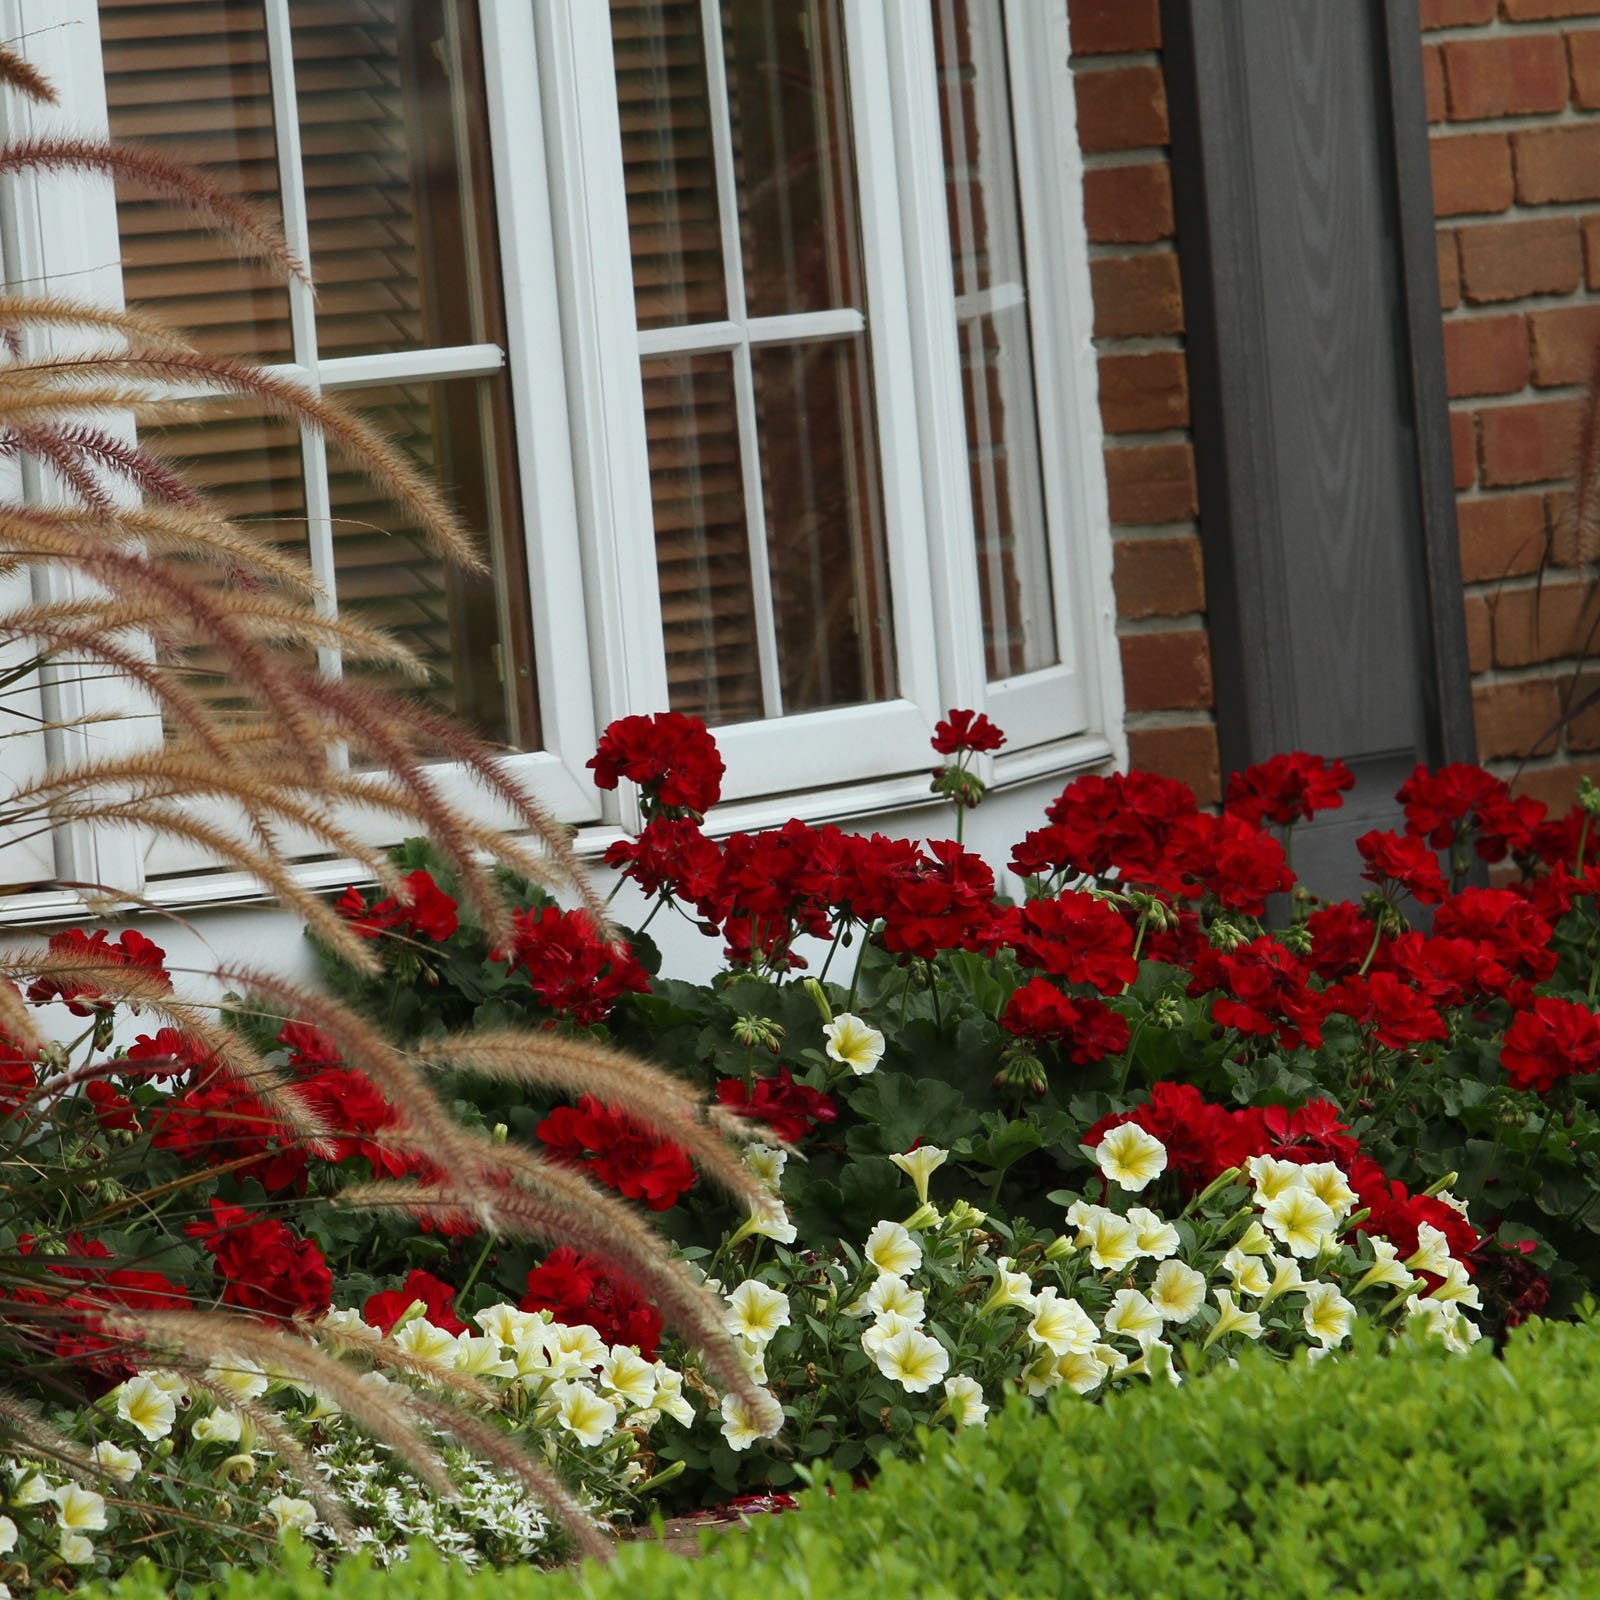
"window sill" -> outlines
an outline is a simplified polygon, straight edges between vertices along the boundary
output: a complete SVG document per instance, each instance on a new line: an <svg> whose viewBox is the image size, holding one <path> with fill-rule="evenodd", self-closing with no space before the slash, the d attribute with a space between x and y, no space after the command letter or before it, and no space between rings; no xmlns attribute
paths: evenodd
<svg viewBox="0 0 1600 1600"><path fill-rule="evenodd" d="M929 770L862 783L721 805L709 814L705 831L716 837L777 827L794 817L812 824L857 822L886 814L935 809L948 803L929 793ZM996 793L1047 777L1065 778L1112 759L1112 746L1102 734L1086 734L994 758L990 789ZM148 882L143 900L150 911L187 912L269 902L270 896L248 873L230 872L213 874L185 874ZM0 903L0 926L17 927L81 922L88 914L82 898L67 891L14 895ZM301 886L314 891L338 891L353 883L364 886L372 882L359 866L347 860L306 862L295 871ZM580 858L597 863L610 845L627 836L618 828L598 825L581 828L575 841Z"/></svg>

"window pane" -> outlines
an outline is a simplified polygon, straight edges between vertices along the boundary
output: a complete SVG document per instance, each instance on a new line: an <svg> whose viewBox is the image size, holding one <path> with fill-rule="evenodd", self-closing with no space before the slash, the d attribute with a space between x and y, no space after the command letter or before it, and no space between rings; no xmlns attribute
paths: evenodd
<svg viewBox="0 0 1600 1600"><path fill-rule="evenodd" d="M650 4L612 0L611 17L638 326L648 328L720 320L727 315L724 267L713 152L701 0L657 0Z"/></svg>
<svg viewBox="0 0 1600 1600"><path fill-rule="evenodd" d="M99 11L112 137L144 143L166 157L192 166L231 195L257 203L281 224L273 109L263 9L258 0L182 0L153 4L133 0L101 0ZM183 211L132 182L118 182L117 194L126 299L155 310L192 333L200 349L272 362L290 359L288 293L266 268L240 261L232 244L206 231Z"/></svg>
<svg viewBox="0 0 1600 1600"><path fill-rule="evenodd" d="M761 347L753 352L754 387L760 439L762 488L784 711L797 712L883 699L896 693L882 507L864 337L783 348Z"/></svg>
<svg viewBox="0 0 1600 1600"><path fill-rule="evenodd" d="M932 0L942 116L956 299L988 675L994 680L1052 665L1058 658L1035 393L1021 207L1019 202L1004 27L998 0Z"/></svg>
<svg viewBox="0 0 1600 1600"><path fill-rule="evenodd" d="M434 671L425 697L488 738L525 747L538 745L530 668L508 642L528 637L527 580L508 451L504 389L498 378L366 389L349 397L359 411L441 482L452 487L456 507L469 527L490 531L483 550L492 574L472 576L443 564L401 514L361 477L330 456L335 583L340 613L389 630L413 649ZM391 687L404 688L404 681L382 678Z"/></svg>
<svg viewBox="0 0 1600 1600"><path fill-rule="evenodd" d="M643 363L643 380L662 613L671 707L715 724L761 717L763 708L731 357L672 357Z"/></svg>
<svg viewBox="0 0 1600 1600"><path fill-rule="evenodd" d="M316 6L291 6L295 79L309 221L311 270L318 289L318 346L323 357L502 340L497 295L488 285L495 268L492 196L474 6L464 0L320 0Z"/></svg>
<svg viewBox="0 0 1600 1600"><path fill-rule="evenodd" d="M836 0L723 0L722 13L748 315L758 317L863 305L842 15Z"/></svg>

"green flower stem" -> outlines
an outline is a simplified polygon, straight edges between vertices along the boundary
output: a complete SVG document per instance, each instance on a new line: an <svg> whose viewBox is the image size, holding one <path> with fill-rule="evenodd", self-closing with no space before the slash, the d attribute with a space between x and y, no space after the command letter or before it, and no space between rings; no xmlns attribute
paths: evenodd
<svg viewBox="0 0 1600 1600"><path fill-rule="evenodd" d="M491 1233L487 1237L468 1275L456 1293L459 1304L473 1285L480 1273L496 1240L495 1235Z"/></svg>

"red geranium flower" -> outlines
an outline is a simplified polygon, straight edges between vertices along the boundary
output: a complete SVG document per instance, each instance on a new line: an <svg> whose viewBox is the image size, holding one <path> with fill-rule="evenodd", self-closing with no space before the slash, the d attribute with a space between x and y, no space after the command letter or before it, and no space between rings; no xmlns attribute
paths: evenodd
<svg viewBox="0 0 1600 1600"><path fill-rule="evenodd" d="M331 1274L315 1242L297 1237L283 1222L254 1214L214 1198L210 1201L211 1221L197 1220L186 1225L185 1232L198 1239L211 1255L224 1282L222 1302L270 1319L317 1318L329 1309L332 1291Z"/></svg>
<svg viewBox="0 0 1600 1600"><path fill-rule="evenodd" d="M792 1144L798 1143L815 1124L835 1121L838 1113L833 1100L825 1093L794 1082L789 1067L783 1066L775 1076L756 1078L753 1092L748 1092L742 1078L725 1078L718 1083L715 1093L719 1102L741 1115L765 1123L780 1140Z"/></svg>
<svg viewBox="0 0 1600 1600"><path fill-rule="evenodd" d="M535 1130L557 1161L584 1169L600 1182L630 1198L642 1200L651 1210L667 1210L695 1183L695 1172L687 1155L678 1145L658 1136L626 1114L606 1106L589 1094L581 1095L577 1107L556 1107Z"/></svg>
<svg viewBox="0 0 1600 1600"><path fill-rule="evenodd" d="M1537 997L1531 1010L1518 1012L1507 1030L1501 1052L1501 1063L1515 1087L1545 1093L1566 1077L1591 1074L1600 1066L1600 1020L1587 1006L1552 996Z"/></svg>
<svg viewBox="0 0 1600 1600"><path fill-rule="evenodd" d="M527 1311L549 1311L557 1322L569 1325L590 1325L608 1345L634 1345L644 1360L656 1359L664 1319L629 1280L613 1270L605 1261L564 1246L553 1250L542 1264L530 1271L520 1309Z"/></svg>
<svg viewBox="0 0 1600 1600"><path fill-rule="evenodd" d="M369 908L363 896L353 887L347 888L335 904L335 909L361 938L374 939L390 932L406 938L424 937L439 942L452 936L458 928L458 903L440 888L426 869L417 869L401 879L402 893L379 900Z"/></svg>
<svg viewBox="0 0 1600 1600"><path fill-rule="evenodd" d="M387 1334L416 1301L423 1301L423 1315L429 1323L455 1336L467 1331L467 1325L454 1314L456 1289L422 1269L414 1269L408 1274L399 1290L382 1291L369 1297L363 1309L363 1320Z"/></svg>
<svg viewBox="0 0 1600 1600"><path fill-rule="evenodd" d="M49 950L83 966L87 973L127 968L146 972L162 990L171 990L171 979L164 967L165 951L135 930L125 931L113 945L106 930L98 929L92 936L72 928L52 935L48 942ZM113 1010L117 1002L106 999L90 977L63 974L38 978L29 988L28 997L35 1005L59 999L74 1014L85 1018ZM130 1009L137 1013L138 1005L130 1002Z"/></svg>
<svg viewBox="0 0 1600 1600"><path fill-rule="evenodd" d="M1003 1028L1020 1037L1055 1043L1068 1053L1075 1065L1090 1065L1126 1050L1130 1038L1126 1020L1095 998L1070 999L1044 977L1036 977L1013 994L999 1022Z"/></svg>
<svg viewBox="0 0 1600 1600"><path fill-rule="evenodd" d="M969 710L953 709L936 725L931 746L937 754L952 755L965 751L984 753L997 750L1005 744L1006 736L986 715Z"/></svg>
<svg viewBox="0 0 1600 1600"><path fill-rule="evenodd" d="M595 755L588 763L597 787L614 790L622 777L638 783L646 802L701 816L718 802L724 765L715 742L700 719L671 711L648 716L627 716L611 723L602 735Z"/></svg>
<svg viewBox="0 0 1600 1600"><path fill-rule="evenodd" d="M589 915L582 910L566 911L550 906L513 912L514 946L510 955L496 951L493 958L526 968L533 993L543 1004L585 1026L602 1021L626 993L649 991L649 979L625 942L607 943L600 937Z"/></svg>
<svg viewBox="0 0 1600 1600"><path fill-rule="evenodd" d="M1421 905L1436 905L1449 895L1449 886L1442 873L1433 850L1419 838L1374 829L1356 840L1357 849L1367 864L1362 876L1379 885L1392 884L1411 894Z"/></svg>
<svg viewBox="0 0 1600 1600"><path fill-rule="evenodd" d="M1228 954L1206 949L1195 960L1187 992L1194 997L1217 991L1211 1010L1216 1024L1256 1036L1276 1036L1286 1048L1297 1049L1302 1041L1314 1049L1321 1044L1321 1025L1326 1009L1323 999L1308 988L1309 968L1300 958L1271 937L1259 937Z"/></svg>
<svg viewBox="0 0 1600 1600"><path fill-rule="evenodd" d="M1310 818L1317 812L1343 806L1342 792L1353 787L1354 777L1342 760L1329 760L1303 752L1275 755L1264 762L1232 774L1227 785L1226 810L1257 826L1265 819L1284 826Z"/></svg>
<svg viewBox="0 0 1600 1600"><path fill-rule="evenodd" d="M1348 1016L1386 1048L1398 1050L1417 1043L1448 1038L1448 1026L1432 1002L1389 971L1372 971L1365 977L1349 977L1328 990L1323 999L1329 1010Z"/></svg>
<svg viewBox="0 0 1600 1600"><path fill-rule="evenodd" d="M1002 913L995 928L998 938L1014 950L1020 963L1073 983L1087 984L1108 995L1119 991L1138 976L1138 966L1133 957L1134 937L1132 929L1114 907L1086 893L1068 892L1057 897L1035 900Z"/></svg>

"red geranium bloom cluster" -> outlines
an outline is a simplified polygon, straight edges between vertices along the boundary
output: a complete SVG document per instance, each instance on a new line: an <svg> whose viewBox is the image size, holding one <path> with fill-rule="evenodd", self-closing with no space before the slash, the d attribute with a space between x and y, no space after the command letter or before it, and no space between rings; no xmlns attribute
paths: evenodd
<svg viewBox="0 0 1600 1600"><path fill-rule="evenodd" d="M1362 1154L1344 1166L1347 1178L1362 1208L1370 1210L1370 1215L1356 1226L1363 1232L1384 1236L1395 1245L1402 1260L1413 1254L1419 1246L1418 1228L1424 1221L1446 1235L1451 1256L1472 1272L1471 1256L1483 1241L1463 1214L1439 1198L1410 1194L1403 1183L1389 1180L1375 1162Z"/></svg>
<svg viewBox="0 0 1600 1600"><path fill-rule="evenodd" d="M347 888L335 904L335 910L350 924L352 931L362 938L374 939L386 934L409 938L425 938L437 942L450 938L458 928L458 903L439 887L429 872L418 868L400 880L405 889L401 895L385 897L369 907L361 893L353 887Z"/></svg>
<svg viewBox="0 0 1600 1600"><path fill-rule="evenodd" d="M595 755L588 763L597 787L614 790L623 777L639 784L646 805L702 815L718 802L725 766L713 738L700 719L673 711L647 716L627 716L611 723L602 736Z"/></svg>
<svg viewBox="0 0 1600 1600"><path fill-rule="evenodd" d="M1256 826L1266 820L1284 826L1309 819L1320 811L1342 807L1343 792L1353 787L1354 777L1343 762L1300 752L1272 756L1266 761L1230 775L1226 795L1226 810Z"/></svg>
<svg viewBox="0 0 1600 1600"><path fill-rule="evenodd" d="M1137 977L1133 931L1115 908L1087 893L1068 892L1052 898L1034 900L1001 913L995 928L999 942L1012 948L1021 964L1073 983L1084 983L1106 994L1118 993Z"/></svg>
<svg viewBox="0 0 1600 1600"><path fill-rule="evenodd" d="M36 1060L20 1043L0 1033L0 1117L8 1117L16 1113L32 1095L38 1084Z"/></svg>
<svg viewBox="0 0 1600 1600"><path fill-rule="evenodd" d="M954 755L964 752L987 753L1000 749L1006 742L1006 735L984 714L962 709L951 709L935 728L931 745L937 754Z"/></svg>
<svg viewBox="0 0 1600 1600"><path fill-rule="evenodd" d="M1433 772L1420 764L1396 794L1406 811L1406 832L1426 839L1435 849L1448 849L1470 829L1475 832L1475 852L1487 862L1498 862L1511 853L1524 856L1535 848L1540 825L1546 815L1546 806L1530 797L1513 799L1505 782L1475 765L1454 762Z"/></svg>
<svg viewBox="0 0 1600 1600"><path fill-rule="evenodd" d="M585 1026L601 1022L625 994L649 992L649 979L625 942L606 943L585 911L546 906L513 913L514 943L510 953L494 952L494 958L526 969L533 992L541 1003Z"/></svg>
<svg viewBox="0 0 1600 1600"><path fill-rule="evenodd" d="M549 1311L558 1323L592 1326L607 1345L634 1345L644 1360L656 1359L664 1319L631 1282L596 1257L579 1253L568 1247L559 1247L528 1274L527 1291L519 1305L523 1311Z"/></svg>
<svg viewBox="0 0 1600 1600"><path fill-rule="evenodd" d="M415 1302L423 1302L423 1316L431 1324L453 1335L467 1332L467 1325L454 1314L455 1290L452 1286L421 1269L413 1269L405 1278L400 1289L378 1292L368 1298L362 1312L363 1320L387 1335Z"/></svg>
<svg viewBox="0 0 1600 1600"><path fill-rule="evenodd" d="M96 969L129 968L147 973L161 990L171 990L171 979L164 966L166 952L135 930L126 930L114 944L105 929L98 929L92 936L73 928L53 934L48 941L49 950L73 963L81 962L87 974ZM116 1003L105 998L90 976L76 976L65 972L36 979L28 990L28 999L36 1005L59 999L75 1016L88 1017L113 1010Z"/></svg>
<svg viewBox="0 0 1600 1600"><path fill-rule="evenodd" d="M1161 1141L1168 1151L1168 1168L1179 1176L1186 1188L1197 1190L1228 1169L1242 1164L1264 1140L1264 1130L1258 1114L1237 1113L1207 1102L1194 1085L1164 1081L1153 1084L1147 1104L1103 1118L1085 1133L1083 1143L1094 1147L1113 1128L1131 1121Z"/></svg>
<svg viewBox="0 0 1600 1600"><path fill-rule="evenodd" d="M803 959L791 952L792 941L803 932L826 940L832 932L826 895L827 876L818 852L837 830L817 830L794 818L780 828L752 834L736 833L726 841L715 899L731 964L750 966L757 955L774 967L804 966Z"/></svg>
<svg viewBox="0 0 1600 1600"><path fill-rule="evenodd" d="M777 1138L791 1144L798 1143L816 1124L835 1121L838 1112L833 1100L825 1093L794 1082L789 1067L783 1066L775 1076L756 1078L752 1092L740 1078L725 1078L718 1083L716 1093L718 1102L740 1115L766 1124Z"/></svg>
<svg viewBox="0 0 1600 1600"><path fill-rule="evenodd" d="M995 881L993 874L982 858L951 841L929 841L928 852L915 867L896 876L888 903L882 909L884 946L890 951L931 959L943 950L987 948L993 943Z"/></svg>
<svg viewBox="0 0 1600 1600"><path fill-rule="evenodd" d="M652 817L636 838L619 840L607 849L605 863L636 883L645 894L653 896L664 892L695 906L703 923L720 924L725 914L721 885L723 858L721 849L691 819L659 816Z"/></svg>
<svg viewBox="0 0 1600 1600"><path fill-rule="evenodd" d="M1420 1042L1447 1039L1449 1030L1435 1003L1392 972L1379 970L1362 977L1352 975L1324 992L1323 1001L1330 1011L1348 1016L1386 1048L1403 1049Z"/></svg>
<svg viewBox="0 0 1600 1600"><path fill-rule="evenodd" d="M1442 873L1434 850L1418 837L1374 830L1357 839L1356 846L1367 865L1362 876L1382 887L1391 884L1407 892L1422 905L1437 905L1449 895L1449 885Z"/></svg>
<svg viewBox="0 0 1600 1600"><path fill-rule="evenodd" d="M1600 1019L1584 1005L1549 995L1534 999L1531 1009L1518 1012L1507 1030L1501 1052L1501 1063L1515 1087L1546 1093L1562 1080L1574 1076L1592 1074L1600 1065Z"/></svg>
<svg viewBox="0 0 1600 1600"><path fill-rule="evenodd" d="M1321 1024L1327 1008L1323 998L1308 988L1310 965L1275 939L1262 936L1227 954L1207 948L1196 957L1187 991L1191 997L1217 992L1211 1013L1216 1024L1254 1036L1275 1037L1287 1048L1295 1049L1303 1042L1315 1049L1321 1042Z"/></svg>
<svg viewBox="0 0 1600 1600"><path fill-rule="evenodd" d="M695 1182L695 1172L687 1155L678 1145L658 1136L625 1114L607 1107L591 1095L581 1095L577 1107L556 1107L535 1130L556 1159L584 1170L605 1185L658 1211L670 1208Z"/></svg>
<svg viewBox="0 0 1600 1600"><path fill-rule="evenodd" d="M210 1202L211 1221L195 1220L184 1229L214 1257L216 1270L223 1280L222 1302L270 1319L316 1318L328 1310L332 1292L331 1274L315 1242L300 1238L285 1224L213 1198Z"/></svg>
<svg viewBox="0 0 1600 1600"><path fill-rule="evenodd" d="M1045 977L1036 977L1014 992L999 1020L1002 1027L1016 1036L1058 1045L1076 1065L1090 1065L1120 1053L1128 1047L1130 1037L1126 1020L1094 997L1077 999L1066 996Z"/></svg>
<svg viewBox="0 0 1600 1600"><path fill-rule="evenodd" d="M1488 948L1489 956L1532 984L1544 981L1554 972L1559 955L1552 947L1553 930L1550 923L1520 896L1508 890L1468 887L1451 896L1434 915L1434 936L1471 940Z"/></svg>
<svg viewBox="0 0 1600 1600"><path fill-rule="evenodd" d="M1202 813L1183 819L1173 831L1165 871L1154 880L1157 887L1193 898L1201 894L1211 894L1226 909L1258 916L1265 913L1267 896L1290 890L1295 882L1282 845L1275 837L1225 811L1220 816Z"/></svg>
<svg viewBox="0 0 1600 1600"><path fill-rule="evenodd" d="M1103 877L1115 871L1131 881L1147 883L1163 873L1171 833L1178 820L1198 814L1194 795L1183 783L1147 773L1133 772L1104 777L1089 775L1071 782L1045 812L1051 826L1030 832L1013 853L1012 868L1024 877L1067 872L1075 876Z"/></svg>

